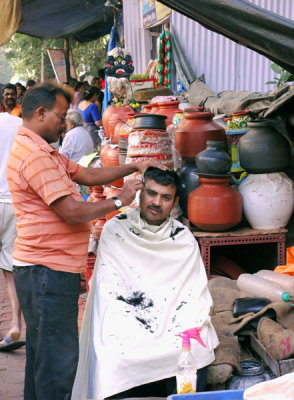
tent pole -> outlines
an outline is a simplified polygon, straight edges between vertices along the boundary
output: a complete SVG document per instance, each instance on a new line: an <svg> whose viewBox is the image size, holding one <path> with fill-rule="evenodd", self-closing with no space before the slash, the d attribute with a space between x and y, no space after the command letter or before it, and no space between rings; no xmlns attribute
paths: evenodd
<svg viewBox="0 0 294 400"><path fill-rule="evenodd" d="M66 38L64 40L64 55L65 59L66 73L66 78L67 82L70 82L71 78L70 69L69 49L69 40L70 39Z"/></svg>

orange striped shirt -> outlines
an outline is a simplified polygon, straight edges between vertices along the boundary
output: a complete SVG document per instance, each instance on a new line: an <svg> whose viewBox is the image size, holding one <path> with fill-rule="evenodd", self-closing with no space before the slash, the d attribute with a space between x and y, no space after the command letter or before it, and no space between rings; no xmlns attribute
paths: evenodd
<svg viewBox="0 0 294 400"><path fill-rule="evenodd" d="M17 235L14 248L13 258L20 261L43 265L55 270L75 273L79 273L85 268L88 249L90 226L88 222L72 224L67 223L58 216L50 206L54 201L64 196L71 195L76 201L83 201L74 181L82 171L82 167L60 154L41 137L27 128L20 126L13 145L7 167L7 178L15 213L17 217Z"/></svg>

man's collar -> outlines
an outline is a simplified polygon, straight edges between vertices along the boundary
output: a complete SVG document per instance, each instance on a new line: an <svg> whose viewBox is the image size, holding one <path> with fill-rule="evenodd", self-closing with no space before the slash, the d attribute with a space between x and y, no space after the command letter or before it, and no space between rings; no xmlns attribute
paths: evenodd
<svg viewBox="0 0 294 400"><path fill-rule="evenodd" d="M42 149L46 150L50 152L56 152L56 149L55 149L49 144L40 136L31 130L23 126L19 126L18 129L18 135L24 136L28 137Z"/></svg>

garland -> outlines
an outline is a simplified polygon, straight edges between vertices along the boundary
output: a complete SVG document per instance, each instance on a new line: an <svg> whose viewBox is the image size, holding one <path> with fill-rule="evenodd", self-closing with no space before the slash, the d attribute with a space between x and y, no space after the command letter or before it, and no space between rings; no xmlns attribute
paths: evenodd
<svg viewBox="0 0 294 400"><path fill-rule="evenodd" d="M157 73L155 84L155 86L160 86L171 87L171 47L170 34L168 30L164 30L161 34L159 38L158 52Z"/></svg>

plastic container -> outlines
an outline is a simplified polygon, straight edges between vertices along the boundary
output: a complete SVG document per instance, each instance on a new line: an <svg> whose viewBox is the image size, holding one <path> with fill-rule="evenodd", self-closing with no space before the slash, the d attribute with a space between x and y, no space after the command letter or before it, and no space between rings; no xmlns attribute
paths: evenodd
<svg viewBox="0 0 294 400"><path fill-rule="evenodd" d="M285 302L292 300L291 296L279 285L275 282L271 282L258 276L249 274L241 274L237 281L237 285L239 289L251 294L251 295L259 297L264 297L269 299L274 302L284 301Z"/></svg>
<svg viewBox="0 0 294 400"><path fill-rule="evenodd" d="M289 292L292 293L294 292L294 277L292 276L287 275L268 270L261 270L256 273L256 275L262 278L276 283L281 286L284 290Z"/></svg>
<svg viewBox="0 0 294 400"><path fill-rule="evenodd" d="M167 400L243 400L243 398L244 390L226 390L224 391L220 391L202 392L190 394L180 395L171 395L167 397Z"/></svg>

